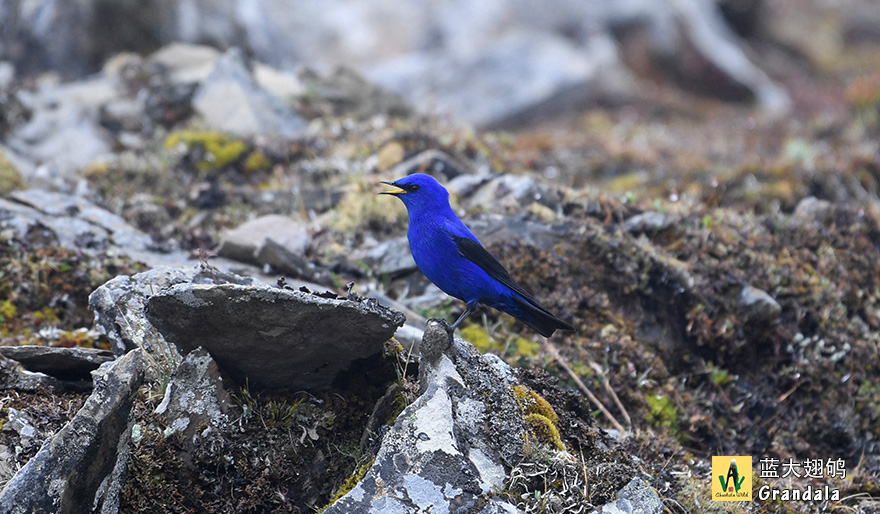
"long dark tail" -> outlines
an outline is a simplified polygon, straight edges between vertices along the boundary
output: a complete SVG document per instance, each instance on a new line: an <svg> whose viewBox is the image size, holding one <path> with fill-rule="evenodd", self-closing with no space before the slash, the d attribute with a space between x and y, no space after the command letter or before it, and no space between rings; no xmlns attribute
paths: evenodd
<svg viewBox="0 0 880 514"><path fill-rule="evenodd" d="M557 329L569 331L574 331L574 327L558 318L537 303L531 302L526 299L517 297L515 300L521 311L516 313L509 313L540 334L545 337L550 337Z"/></svg>

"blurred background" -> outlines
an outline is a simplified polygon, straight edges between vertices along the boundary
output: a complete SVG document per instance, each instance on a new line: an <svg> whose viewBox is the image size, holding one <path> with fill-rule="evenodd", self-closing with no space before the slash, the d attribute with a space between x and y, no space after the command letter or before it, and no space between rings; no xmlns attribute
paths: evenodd
<svg viewBox="0 0 880 514"><path fill-rule="evenodd" d="M417 2L248 0L89 0L77 1L1 0L0 9L0 90L4 90L0 131L5 153L25 177L70 177L70 169L85 166L117 145L132 145L137 138L129 134L120 139L116 129L127 124L142 130L144 121L122 111L140 110L160 124L187 116L191 95L230 48L261 87L282 103L306 118L320 114L306 104L318 97L335 105L330 112L352 114L357 103L371 97L360 117L370 112L439 114L472 127L511 130L561 127L565 133L608 133L611 126L642 118L663 123L663 130L652 135L652 148L640 146L633 136L624 144L606 140L602 151L626 153L624 161L657 161L688 148L694 157L642 167L642 181L667 180L653 168L678 167L678 174L720 163L725 166L745 155L765 159L816 153L793 136L804 123L820 124L825 133L841 132L842 119L854 114L868 128L876 129L880 87L880 7L872 0L674 0L624 0L613 2L490 0L478 3L455 0ZM47 143L65 122L56 120L53 130L31 123L41 103L65 111L46 89L51 84L78 82L103 73L127 80L129 103L94 90L58 93L65 98L80 95L75 110L97 108L106 114L97 128L76 122L77 132L62 139L76 144ZM553 163L552 177L603 183L605 165L575 170ZM283 113L282 118L263 123L261 134L297 135L300 125ZM205 114L212 97L193 107L210 124L230 113ZM41 83L44 95L13 95L12 89L34 90ZM216 128L250 136L256 131L220 124ZM771 132L753 138L756 128L768 126ZM580 117L599 110L611 116ZM582 158L594 152L579 144ZM149 112L156 105L165 105L165 112ZM62 149L69 154L62 160L55 154Z"/></svg>
<svg viewBox="0 0 880 514"><path fill-rule="evenodd" d="M622 101L639 83L665 81L685 90L730 101L751 101L776 114L787 113L808 91L798 90L799 75L812 72L858 71L860 58L865 69L877 68L877 55L869 51L880 39L880 8L874 0L807 1L787 0L624 0L613 2L491 0L478 3L456 0L436 0L423 2L280 0L91 0L72 2L27 0L0 1L0 56L3 81L49 71L69 80L97 72L112 56L124 51L147 55L175 41L207 46L223 51L235 46L254 59L286 72L308 67L323 71L346 65L422 108L435 108L481 126L509 123L545 102L544 109L580 101Z"/></svg>

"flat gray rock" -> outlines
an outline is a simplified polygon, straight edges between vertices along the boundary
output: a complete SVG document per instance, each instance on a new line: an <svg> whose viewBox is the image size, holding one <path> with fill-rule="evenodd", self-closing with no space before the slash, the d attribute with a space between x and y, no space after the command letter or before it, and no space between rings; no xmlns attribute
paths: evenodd
<svg viewBox="0 0 880 514"><path fill-rule="evenodd" d="M152 296L147 303L147 318L166 339L172 342L185 354L201 346L211 354L223 370L242 385L247 378L249 385L268 388L315 389L329 387L340 373L345 371L353 361L379 354L383 345L405 321L404 315L381 305L373 299L345 300L327 298L307 293L263 286L187 284L175 285Z"/></svg>
<svg viewBox="0 0 880 514"><path fill-rule="evenodd" d="M4 356L20 363L25 369L35 372L41 372L54 377L66 380L89 379L91 371L98 368L102 363L110 361L115 358L112 351L88 348L65 348L28 345L23 346L1 346L0 351Z"/></svg>

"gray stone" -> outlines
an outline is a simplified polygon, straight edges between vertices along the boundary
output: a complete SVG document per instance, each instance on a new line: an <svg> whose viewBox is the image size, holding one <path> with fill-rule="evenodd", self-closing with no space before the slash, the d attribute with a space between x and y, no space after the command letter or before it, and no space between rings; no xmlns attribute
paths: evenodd
<svg viewBox="0 0 880 514"><path fill-rule="evenodd" d="M522 210L522 207L536 201L544 204L548 198L546 191L537 182L533 177L502 174L493 177L476 188L464 204L466 210L479 209L487 205L491 205L518 211Z"/></svg>
<svg viewBox="0 0 880 514"><path fill-rule="evenodd" d="M150 65L158 66L167 76L170 82L175 84L197 83L209 77L222 53L213 47L175 42L164 47L150 55L147 61Z"/></svg>
<svg viewBox="0 0 880 514"><path fill-rule="evenodd" d="M141 352L132 352L117 361L96 383L93 392L80 410L9 482L0 494L0 514L22 514L38 512L51 513L112 512L113 507L118 508L119 483L127 454L124 450L129 439L131 410L144 374Z"/></svg>
<svg viewBox="0 0 880 514"><path fill-rule="evenodd" d="M643 213L637 214L626 219L623 225L624 229L632 233L641 233L658 231L670 227L675 221L673 217L661 212L650 211Z"/></svg>
<svg viewBox="0 0 880 514"><path fill-rule="evenodd" d="M228 411L231 399L223 385L223 381L219 368L208 352L202 348L197 348L188 354L174 372L167 386L163 400L155 409L156 413L164 416L170 431L166 431L166 435L176 432L182 433L185 441L192 441L194 436L208 425L218 429L224 429L228 421Z"/></svg>
<svg viewBox="0 0 880 514"><path fill-rule="evenodd" d="M0 390L11 390L32 393L59 393L67 391L90 391L91 383L83 381L66 381L38 372L34 372L23 369L19 363L0 354Z"/></svg>
<svg viewBox="0 0 880 514"><path fill-rule="evenodd" d="M43 373L64 380L75 380L89 378L92 370L97 369L102 363L114 360L114 354L106 350L74 347L68 348L28 345L24 346L0 346L0 352L6 357L21 363L23 367L30 371Z"/></svg>
<svg viewBox="0 0 880 514"><path fill-rule="evenodd" d="M403 236L402 237L391 239L378 244L363 253L360 257L354 260L360 260L367 264L372 270L374 274L380 276L388 275L393 278L400 275L414 271L417 267L411 253L407 237Z"/></svg>
<svg viewBox="0 0 880 514"><path fill-rule="evenodd" d="M103 253L122 254L154 266L172 262L177 263L187 259L187 253L174 249L158 250L149 236L131 226L122 218L79 196L37 189L12 192L8 198L0 198L0 228L11 229L15 236L27 242L37 233L44 239L66 248L76 249L88 254Z"/></svg>
<svg viewBox="0 0 880 514"><path fill-rule="evenodd" d="M305 127L305 121L281 103L281 101L257 85L246 65L241 51L234 48L226 52L218 61L210 76L203 80L193 97L193 106L196 112L201 115L209 127L243 137L252 137L258 135L270 135L290 138L299 135Z"/></svg>
<svg viewBox="0 0 880 514"><path fill-rule="evenodd" d="M662 500L657 494L643 479L636 477L631 480L624 488L620 490L617 500L612 503L607 504L591 511L591 514L659 514L666 511Z"/></svg>
<svg viewBox="0 0 880 514"><path fill-rule="evenodd" d="M302 82L292 71L280 70L265 64L258 62L253 62L253 77L257 84L264 89L283 102L288 104L293 98L303 96L307 94L306 86Z"/></svg>
<svg viewBox="0 0 880 514"><path fill-rule="evenodd" d="M7 412L8 418L8 424L3 427L9 426L13 430L18 433L21 439L26 440L31 440L37 437L38 433L32 422L26 413L20 411L14 408L10 407Z"/></svg>
<svg viewBox="0 0 880 514"><path fill-rule="evenodd" d="M427 173L443 183L447 183L471 171L470 166L445 152L433 148L419 153L397 164L387 172L390 181L416 172Z"/></svg>
<svg viewBox="0 0 880 514"><path fill-rule="evenodd" d="M300 277L308 281L330 283L332 279L328 271L316 266L299 253L293 253L287 248L277 243L273 239L267 238L257 250L254 259L257 263L266 266L270 266L273 270L293 276Z"/></svg>
<svg viewBox="0 0 880 514"><path fill-rule="evenodd" d="M0 483L6 484L15 474L17 465L16 460L15 450L16 449L4 444L0 444Z"/></svg>
<svg viewBox="0 0 880 514"><path fill-rule="evenodd" d="M373 299L343 300L265 286L178 284L154 294L148 301L147 317L165 338L177 345L184 354L202 345L225 371L241 385L247 380L252 386L272 388L311 389L328 387L353 361L376 355L381 352L382 346L404 322L404 315L380 305Z"/></svg>
<svg viewBox="0 0 880 514"><path fill-rule="evenodd" d="M28 121L15 129L6 142L10 149L28 162L29 166L18 168L28 183L42 182L53 185L70 184L76 181L79 171L100 157L110 155L112 139L98 123L100 107L119 95L113 82L99 75L77 82L59 85L45 83L34 92L20 92L19 98L32 114Z"/></svg>
<svg viewBox="0 0 880 514"><path fill-rule="evenodd" d="M310 240L306 226L302 223L287 216L271 214L248 221L233 229L226 231L216 252L218 255L246 262L254 262L265 244L270 240L279 245L292 254L302 256Z"/></svg>
<svg viewBox="0 0 880 514"><path fill-rule="evenodd" d="M304 70L298 75L308 93L304 98L306 109L314 110L316 115L348 116L358 119L366 119L376 115L407 118L412 114L413 108L398 95L386 90L367 80L356 71L346 66L336 68L331 74L324 76L310 70Z"/></svg>
<svg viewBox="0 0 880 514"><path fill-rule="evenodd" d="M770 295L766 292L747 284L741 291L738 299L741 309L750 321L759 323L768 324L776 321L781 313L782 308L778 302Z"/></svg>
<svg viewBox="0 0 880 514"><path fill-rule="evenodd" d="M830 201L816 198L812 196L808 196L799 201L794 210L795 217L805 221L811 221L823 224L827 223L833 215L833 205Z"/></svg>
<svg viewBox="0 0 880 514"><path fill-rule="evenodd" d="M500 126L526 114L532 109L556 97L576 90L587 91L596 83L602 73L621 66L612 45L582 46L560 34L524 27L511 27L492 39L480 41L480 47L470 50L432 49L406 54L396 59L375 64L367 72L368 77L420 106L425 98L435 98L437 108L482 127Z"/></svg>
<svg viewBox="0 0 880 514"><path fill-rule="evenodd" d="M509 385L472 346L459 339L452 340L443 323L431 319L420 347L420 386L424 393L401 413L384 439L373 465L356 487L326 510L327 514L427 511L438 512L466 512L475 510L483 501L480 512L517 512L516 508L500 499L492 497L492 493L504 487L507 463L518 462L522 457L525 425L514 395Z"/></svg>
<svg viewBox="0 0 880 514"><path fill-rule="evenodd" d="M479 174L463 174L449 181L446 186L450 193L462 197L466 197L471 195L484 184L492 179L493 173L481 173Z"/></svg>

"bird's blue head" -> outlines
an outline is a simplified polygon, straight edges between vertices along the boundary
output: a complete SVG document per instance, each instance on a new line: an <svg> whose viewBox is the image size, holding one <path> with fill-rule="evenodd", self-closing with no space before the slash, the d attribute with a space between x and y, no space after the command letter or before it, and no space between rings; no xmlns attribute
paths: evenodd
<svg viewBox="0 0 880 514"><path fill-rule="evenodd" d="M393 182L381 182L397 188L396 189L379 193L394 195L401 199L411 214L425 210L438 213L450 209L449 202L449 192L431 176L419 172L402 178Z"/></svg>

